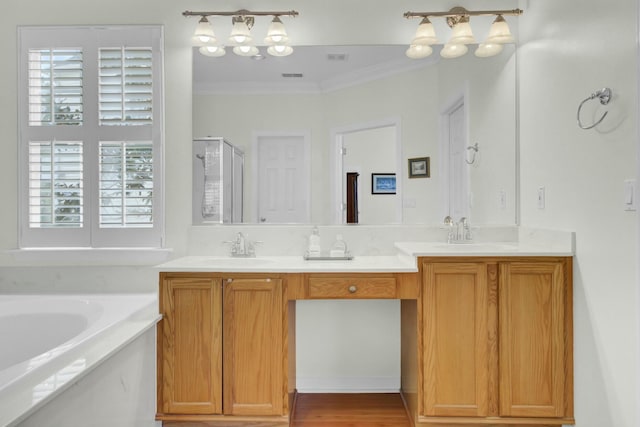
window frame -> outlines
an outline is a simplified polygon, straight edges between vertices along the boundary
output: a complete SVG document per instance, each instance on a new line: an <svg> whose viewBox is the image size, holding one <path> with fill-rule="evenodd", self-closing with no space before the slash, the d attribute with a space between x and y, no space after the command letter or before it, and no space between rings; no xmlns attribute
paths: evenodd
<svg viewBox="0 0 640 427"><path fill-rule="evenodd" d="M18 144L19 194L18 213L19 231L18 242L20 248L114 248L118 247L141 248L164 248L164 106L163 53L164 39L162 25L111 25L107 26L18 26ZM83 226L78 228L31 228L29 221L29 141L83 141ZM132 142L151 141L153 146L153 226L144 228L125 227L121 228L100 227L99 220L99 142L121 141ZM29 50L41 48L59 49L80 47L83 53L83 124L79 126L29 126ZM152 48L152 78L153 86L152 115L153 121L152 125L130 126L99 125L99 49L112 47Z"/></svg>

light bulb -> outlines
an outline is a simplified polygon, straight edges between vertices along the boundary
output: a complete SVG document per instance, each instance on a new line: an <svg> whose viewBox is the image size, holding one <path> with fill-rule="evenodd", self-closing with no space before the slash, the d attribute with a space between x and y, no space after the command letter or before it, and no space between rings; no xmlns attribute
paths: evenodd
<svg viewBox="0 0 640 427"><path fill-rule="evenodd" d="M204 45L199 48L199 52L204 55L206 56L215 57L220 57L225 55L226 53L225 48L221 46L215 45Z"/></svg>
<svg viewBox="0 0 640 427"><path fill-rule="evenodd" d="M406 50L406 56L412 59L419 59L427 57L432 54L433 50L430 45L424 44L413 44Z"/></svg>
<svg viewBox="0 0 640 427"><path fill-rule="evenodd" d="M511 33L508 25L506 21L502 15L498 15L492 24L490 28L489 34L486 41L488 43L513 43L514 39Z"/></svg>
<svg viewBox="0 0 640 427"><path fill-rule="evenodd" d="M489 57L497 55L502 52L503 48L503 44L497 43L483 43L479 45L474 54L478 57Z"/></svg>
<svg viewBox="0 0 640 427"><path fill-rule="evenodd" d="M257 47L252 45L240 45L242 46L237 46L233 48L233 52L238 55L241 56L253 56L259 53L259 51Z"/></svg>
<svg viewBox="0 0 640 427"><path fill-rule="evenodd" d="M288 37L284 26L282 22L278 16L275 16L268 28L267 35L264 41L266 45L285 44L288 42Z"/></svg>
<svg viewBox="0 0 640 427"><path fill-rule="evenodd" d="M438 43L438 39L437 39L433 25L426 16L424 17L417 29L414 37L412 41L411 40L411 45L429 45Z"/></svg>
<svg viewBox="0 0 640 427"><path fill-rule="evenodd" d="M252 39L251 37L249 28L244 18L235 19L230 36L230 43L237 45L246 44L250 43Z"/></svg>
<svg viewBox="0 0 640 427"><path fill-rule="evenodd" d="M202 16L196 27L194 34L195 41L203 44L206 43L216 43L216 38L212 27L206 16Z"/></svg>
<svg viewBox="0 0 640 427"><path fill-rule="evenodd" d="M471 27L469 23L469 18L464 16L452 27L452 33L451 37L449 41L450 44L468 44L475 43L475 39L473 35Z"/></svg>
<svg viewBox="0 0 640 427"><path fill-rule="evenodd" d="M464 44L455 44L447 43L441 50L440 54L443 58L450 59L459 57L464 55L468 52L468 47Z"/></svg>
<svg viewBox="0 0 640 427"><path fill-rule="evenodd" d="M273 56L287 56L293 53L293 49L291 46L285 45L272 45L274 46L269 46L267 49L267 53L268 53Z"/></svg>

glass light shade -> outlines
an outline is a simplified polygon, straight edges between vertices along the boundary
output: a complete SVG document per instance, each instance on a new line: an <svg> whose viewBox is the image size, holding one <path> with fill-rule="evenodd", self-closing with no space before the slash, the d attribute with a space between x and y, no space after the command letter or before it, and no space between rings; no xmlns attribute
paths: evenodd
<svg viewBox="0 0 640 427"><path fill-rule="evenodd" d="M286 44L288 41L288 37L285 28L283 24L278 16L275 16L268 28L267 35L264 41L266 45Z"/></svg>
<svg viewBox="0 0 640 427"><path fill-rule="evenodd" d="M449 44L468 44L475 43L475 39L473 35L472 30L468 18L462 18L458 23L453 26L452 31L452 35L449 41Z"/></svg>
<svg viewBox="0 0 640 427"><path fill-rule="evenodd" d="M233 25L229 40L230 43L234 45L241 45L251 43L252 39L249 28L245 20L236 20Z"/></svg>
<svg viewBox="0 0 640 427"><path fill-rule="evenodd" d="M242 46L237 46L233 48L233 52L237 55L242 56L253 56L259 53L259 51L257 47L252 45L240 45Z"/></svg>
<svg viewBox="0 0 640 427"><path fill-rule="evenodd" d="M269 46L267 49L267 53L273 56L278 56L280 57L287 56L293 53L293 49L291 46L285 45L272 45L274 46Z"/></svg>
<svg viewBox="0 0 640 427"><path fill-rule="evenodd" d="M424 17L417 29L414 37L412 41L411 40L411 45L430 45L438 43L438 39L437 39L433 25L426 16Z"/></svg>
<svg viewBox="0 0 640 427"><path fill-rule="evenodd" d="M497 55L502 51L504 47L503 44L497 43L483 43L478 46L475 52L475 56L480 57L489 57Z"/></svg>
<svg viewBox="0 0 640 427"><path fill-rule="evenodd" d="M464 44L456 44L446 43L439 54L444 58L450 59L459 57L465 55L468 51L468 47Z"/></svg>
<svg viewBox="0 0 640 427"><path fill-rule="evenodd" d="M199 43L216 43L216 38L212 26L208 20L204 15L198 23L195 30L194 35L194 40Z"/></svg>
<svg viewBox="0 0 640 427"><path fill-rule="evenodd" d="M406 51L406 56L412 59L419 59L427 57L432 54L433 51L432 47L426 44L412 44Z"/></svg>
<svg viewBox="0 0 640 427"><path fill-rule="evenodd" d="M224 47L218 45L212 44L209 44L202 46L199 48L199 52L203 55L213 57L220 57L225 55L226 51Z"/></svg>
<svg viewBox="0 0 640 427"><path fill-rule="evenodd" d="M489 34L487 38L486 43L491 43L495 44L500 43L513 43L514 39L511 33L508 25L506 21L502 15L498 15L494 21L490 28Z"/></svg>

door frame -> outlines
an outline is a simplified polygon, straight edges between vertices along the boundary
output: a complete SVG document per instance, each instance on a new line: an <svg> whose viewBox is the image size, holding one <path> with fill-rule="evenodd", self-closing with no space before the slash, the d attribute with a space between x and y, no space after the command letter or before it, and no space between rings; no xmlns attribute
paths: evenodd
<svg viewBox="0 0 640 427"><path fill-rule="evenodd" d="M449 130L450 120L450 114L462 105L463 107L465 127L464 132L465 145L469 146L470 125L469 123L470 111L469 88L468 81L465 81L462 86L455 91L441 106L439 116L439 148L440 154L439 158L440 196L441 217L444 219L449 213L450 196L449 192L450 184L449 166L450 144L450 134ZM470 182L467 182L467 188L470 189ZM466 178L469 180L469 173Z"/></svg>
<svg viewBox="0 0 640 427"><path fill-rule="evenodd" d="M255 217L255 223L260 224L259 188L258 175L260 161L258 146L261 138L290 137L295 137L302 138L303 142L303 168L308 171L308 178L304 190L308 196L306 199L306 208L307 214L304 222L310 223L312 215L311 209L311 133L308 129L298 131L252 131L252 152L255 153L255 161L251 161L251 170L252 175L251 179L252 185L251 199L254 206L253 210Z"/></svg>
<svg viewBox="0 0 640 427"><path fill-rule="evenodd" d="M343 193L343 179L342 175L343 167L343 158L342 151L344 136L351 133L376 129L386 127L395 127L395 131L396 165L395 169L396 175L396 190L397 200L395 209L396 213L396 223L402 224L403 220L403 207L402 187L403 177L406 170L403 166L401 130L401 121L400 117L390 117L372 121L355 123L343 126L330 128L330 148L329 159L331 159L330 164L331 208L331 217L334 224L344 224L346 221L346 216L345 195Z"/></svg>

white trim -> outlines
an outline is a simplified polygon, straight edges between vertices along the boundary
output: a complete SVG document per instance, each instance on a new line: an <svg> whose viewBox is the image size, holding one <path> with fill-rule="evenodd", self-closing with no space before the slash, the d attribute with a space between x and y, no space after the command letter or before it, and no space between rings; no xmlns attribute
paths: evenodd
<svg viewBox="0 0 640 427"><path fill-rule="evenodd" d="M308 173L306 193L308 196L306 200L306 218L304 222L309 223L311 219L311 132L308 130L300 130L298 131L252 131L252 149L254 159L251 170L252 176L251 180L253 189L252 194L252 201L254 205L255 222L260 224L260 209L258 195L259 197L258 167L260 162L258 146L260 138L281 137L289 137L302 138L304 146L304 168Z"/></svg>
<svg viewBox="0 0 640 427"><path fill-rule="evenodd" d="M640 251L636 249L636 311L637 315L636 324L636 338L635 347L636 355L640 355ZM636 98L636 124L638 121L638 116L640 116L638 109L640 102L640 6L636 8L636 71L637 75ZM636 182L640 182L640 127L636 126ZM640 357L636 358L635 399L636 402L640 402ZM637 226L636 235L637 248L640 248L640 215L636 215L636 222ZM636 405L636 426L640 421L640 405ZM636 2L636 6L640 5L640 2Z"/></svg>
<svg viewBox="0 0 640 427"><path fill-rule="evenodd" d="M299 375L296 379L296 388L298 392L303 393L397 393L400 389L400 379L397 377L300 377Z"/></svg>
<svg viewBox="0 0 640 427"><path fill-rule="evenodd" d="M390 117L383 119L358 123L337 127L331 128L330 133L330 141L333 142L329 145L331 200L332 200L331 207L333 223L338 224L343 224L345 212L342 208L344 202L342 173L343 167L343 158L342 151L344 135L351 133L387 127L395 127L396 165L396 205L395 209L396 213L396 224L403 224L403 204L402 185L404 177L407 173L405 162L403 161L402 142L401 121L401 117Z"/></svg>

